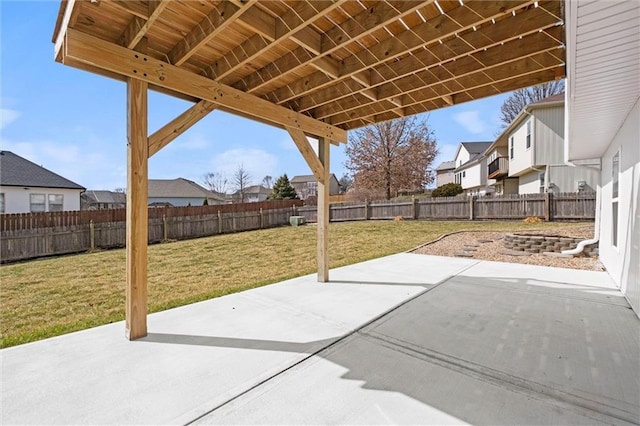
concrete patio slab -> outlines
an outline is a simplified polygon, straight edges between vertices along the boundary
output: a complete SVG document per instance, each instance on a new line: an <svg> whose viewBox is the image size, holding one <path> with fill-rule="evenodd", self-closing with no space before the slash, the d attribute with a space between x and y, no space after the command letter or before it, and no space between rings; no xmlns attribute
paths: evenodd
<svg viewBox="0 0 640 426"><path fill-rule="evenodd" d="M319 284L313 275L150 315L148 337L134 342L125 341L122 322L2 350L0 354L2 365L2 424L181 424L189 422L305 359L339 339L439 282L460 272L475 262L444 262L440 259L399 255L332 270L333 283Z"/></svg>
<svg viewBox="0 0 640 426"><path fill-rule="evenodd" d="M640 422L640 322L605 273L420 255L404 253L330 271L332 283L320 284L308 276L151 315L148 337L134 342L125 341L122 322L0 351L2 366L2 424L329 424L631 424Z"/></svg>

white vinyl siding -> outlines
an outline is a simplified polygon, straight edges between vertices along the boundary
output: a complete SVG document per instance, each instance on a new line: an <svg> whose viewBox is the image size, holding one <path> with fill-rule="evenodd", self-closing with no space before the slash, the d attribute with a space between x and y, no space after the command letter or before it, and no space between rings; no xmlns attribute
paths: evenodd
<svg viewBox="0 0 640 426"><path fill-rule="evenodd" d="M0 193L0 214L5 213L5 195L4 193Z"/></svg>
<svg viewBox="0 0 640 426"><path fill-rule="evenodd" d="M48 206L49 195L62 196L62 211L76 211L80 210L80 194L81 190L77 189L53 188L30 188L10 186L1 186L0 192L4 194L4 213L8 214L23 213L27 213L31 212L32 204L32 199L31 195L41 195L33 200L35 208L39 211L51 211ZM53 199L54 210L59 209L59 205ZM41 208L44 204L44 210Z"/></svg>
<svg viewBox="0 0 640 426"><path fill-rule="evenodd" d="M510 149L512 147L510 154L509 167L509 176L517 176L521 173L527 171L530 167L534 165L533 160L533 153L535 150L535 146L531 149L526 149L526 138L527 130L526 123L524 122L510 134Z"/></svg>

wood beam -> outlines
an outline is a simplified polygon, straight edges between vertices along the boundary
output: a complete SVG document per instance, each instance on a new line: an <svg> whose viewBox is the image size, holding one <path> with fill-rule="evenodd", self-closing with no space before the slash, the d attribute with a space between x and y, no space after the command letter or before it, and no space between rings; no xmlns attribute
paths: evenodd
<svg viewBox="0 0 640 426"><path fill-rule="evenodd" d="M284 40L288 39L302 29L307 25L330 11L340 6L345 0L321 1L310 1L300 2L295 8L288 11L279 19L276 22L275 32L276 36L275 40L271 41L259 34L256 34L238 46L233 49L226 55L219 59L207 69L207 75L213 79L224 82L226 77L242 66L248 63L267 50Z"/></svg>
<svg viewBox="0 0 640 426"><path fill-rule="evenodd" d="M338 70L340 63L327 57L330 54L350 44L354 41L370 34L425 6L425 1L407 1L393 2L382 2L370 7L325 33L320 35L320 48L317 54L311 46L306 46L314 55L298 52L294 55L285 55L280 58L234 84L238 88L249 93L259 90L265 85L288 74L319 61L324 60L325 64L316 67L323 72L328 68ZM336 73L327 73L328 76L332 76Z"/></svg>
<svg viewBox="0 0 640 426"><path fill-rule="evenodd" d="M75 22L79 13L80 5L74 0L66 0L64 6L64 11L60 20L56 23L56 27L54 31L54 58L59 61L64 39L68 28L74 25Z"/></svg>
<svg viewBox="0 0 640 426"><path fill-rule="evenodd" d="M318 282L329 282L329 256L328 249L329 243L328 238L330 211L330 206L329 202L330 194L330 143L321 137L318 142L318 156L323 168L323 180L318 179L317 206L317 250Z"/></svg>
<svg viewBox="0 0 640 426"><path fill-rule="evenodd" d="M345 58L341 64L340 79L346 79L367 70L434 43L464 31L469 30L478 25L506 15L525 6L533 4L535 0L503 0L501 1L482 1L470 2L451 10L446 14L430 20L382 41L370 47ZM287 101L336 83L321 73L314 73L266 95L273 102L281 104Z"/></svg>
<svg viewBox="0 0 640 426"><path fill-rule="evenodd" d="M189 109L155 132L148 138L148 154L149 158L159 151L211 112L216 109L216 105L210 102L202 100L191 107Z"/></svg>
<svg viewBox="0 0 640 426"><path fill-rule="evenodd" d="M227 28L233 21L234 14L237 14L241 9L229 2L222 2L216 7L204 18L182 39L174 46L168 54L169 62L177 66L181 65L191 57L199 48L203 46Z"/></svg>
<svg viewBox="0 0 640 426"><path fill-rule="evenodd" d="M147 83L134 78L128 78L127 85L127 175L126 238L126 336L131 341L147 335L147 269L148 221L148 156L147 133L148 121L147 100Z"/></svg>
<svg viewBox="0 0 640 426"><path fill-rule="evenodd" d="M275 32L275 26L276 18L270 15L264 11L256 7L247 7L253 4L257 4L257 0L251 0L240 5L243 7L243 11L239 18L238 23L251 31L256 33L269 40L274 41L276 37Z"/></svg>
<svg viewBox="0 0 640 426"><path fill-rule="evenodd" d="M149 14L146 20L136 16L132 19L120 38L120 44L130 49L134 49L147 32L159 17L164 9L169 5L170 0L149 0L148 7Z"/></svg>
<svg viewBox="0 0 640 426"><path fill-rule="evenodd" d="M541 29L547 29L546 34L554 38L562 28L557 26L557 20L553 14L560 6L556 1L549 4L542 2L545 6L526 10L511 17L498 21L494 24L481 27L477 30L461 34L442 43L437 43L427 49L421 49L395 63L391 66L383 64L373 69L370 80L371 86L378 86L384 83L391 83L404 77L411 78L418 72L458 60L472 54L496 47L501 47L501 44L537 33ZM320 83L319 90L315 91L312 96L306 96L298 100L295 104L295 109L302 112L307 111L349 96L358 91L363 91L368 89L359 89L348 80L342 81L322 89L325 84L318 81L312 81L314 77L310 76L307 84Z"/></svg>
<svg viewBox="0 0 640 426"><path fill-rule="evenodd" d="M525 76L542 70L553 69L563 66L564 62L561 54L553 51L542 51L544 52L522 58L505 64L501 64L489 70L482 69L474 73L450 79L444 83L434 79L437 83L422 88L418 91L403 94L403 101L405 109L409 106L439 99L446 95L456 94L456 100L460 93L479 87L486 86L518 76ZM394 108L391 103L379 102L379 103L363 105L348 112L340 112L327 119L331 124L340 125L352 121L357 118L363 116L377 115ZM560 50L555 47L555 51Z"/></svg>
<svg viewBox="0 0 640 426"><path fill-rule="evenodd" d="M282 128L286 126L298 128L310 136L323 137L333 141L346 143L347 133L343 130L252 95L243 92L181 68L72 29L68 29L62 56L63 63L70 59L73 64L83 63L128 77L138 78L148 83L200 99L207 100L218 105L220 109Z"/></svg>
<svg viewBox="0 0 640 426"><path fill-rule="evenodd" d="M425 89L475 73L487 71L508 63L544 52L556 50L559 45L554 35L564 30L560 27L555 27L548 30L551 34L544 32L536 32L522 39L516 39L486 50L481 50L471 55L461 57L456 60L435 66L388 83L383 84L377 87L378 100L387 99L393 101L407 95L407 94L420 91L426 93ZM324 105L312 110L312 115L319 119L358 109L364 106L362 102L358 102L352 97L343 97L330 104ZM310 99L302 105L307 105L314 100ZM376 102L368 102L372 104Z"/></svg>
<svg viewBox="0 0 640 426"><path fill-rule="evenodd" d="M320 182L324 182L325 177L324 174L324 167L317 155L314 151L303 132L298 129L287 126L286 130L288 131L294 142L316 178Z"/></svg>

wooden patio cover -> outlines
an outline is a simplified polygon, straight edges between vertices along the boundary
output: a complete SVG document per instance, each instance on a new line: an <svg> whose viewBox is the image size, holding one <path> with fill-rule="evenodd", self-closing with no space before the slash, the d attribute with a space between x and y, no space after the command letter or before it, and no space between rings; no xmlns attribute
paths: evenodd
<svg viewBox="0 0 640 426"><path fill-rule="evenodd" d="M408 1L329 0L309 1L283 0L183 0L62 0L53 38L56 61L126 82L128 130L126 329L130 340L147 335L147 159L216 108L287 130L318 180L318 281L328 281L327 231L329 218L328 187L330 144L346 143L349 129L453 105L560 78L566 76L562 1L511 0L507 1L437 0ZM194 102L193 106L154 134L147 134L147 92L148 88ZM305 135L319 140L317 155Z"/></svg>

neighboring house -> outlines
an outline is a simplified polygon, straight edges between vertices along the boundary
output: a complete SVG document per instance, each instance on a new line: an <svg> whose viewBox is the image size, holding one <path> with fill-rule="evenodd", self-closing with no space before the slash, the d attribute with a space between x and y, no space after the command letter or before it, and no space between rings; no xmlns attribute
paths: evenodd
<svg viewBox="0 0 640 426"><path fill-rule="evenodd" d="M436 169L436 188L446 184L454 182L455 161L445 161L440 164Z"/></svg>
<svg viewBox="0 0 640 426"><path fill-rule="evenodd" d="M253 185L245 188L243 192L245 197L242 197L241 192L237 191L231 195L231 200L234 202L243 202L247 203L252 202L259 202L266 201L272 190L261 185Z"/></svg>
<svg viewBox="0 0 640 426"><path fill-rule="evenodd" d="M584 166L574 167L565 164L564 153L564 92L530 104L517 116L492 145L486 154L488 159L488 176L495 180L489 183L495 185L497 193L514 193L516 178L518 188L516 193L573 192L594 192L601 173L597 168Z"/></svg>
<svg viewBox="0 0 640 426"><path fill-rule="evenodd" d="M461 142L455 156L454 163L456 167L454 171L454 182L460 184L467 195L473 195L482 196L493 192L493 188L487 184L487 159L483 155L487 148L493 144L489 141L483 141L481 142Z"/></svg>
<svg viewBox="0 0 640 426"><path fill-rule="evenodd" d="M208 205L221 204L225 202L224 196L208 190L194 182L183 178L171 179L173 180L155 179L148 179L148 204L160 206L202 206L206 198Z"/></svg>
<svg viewBox="0 0 640 426"><path fill-rule="evenodd" d="M0 213L19 213L40 212L73 211L80 210L80 195L85 188L61 176L9 151L0 151Z"/></svg>
<svg viewBox="0 0 640 426"><path fill-rule="evenodd" d="M317 178L313 175L299 175L293 177L290 181L291 184L295 189L298 196L301 200L305 200L311 196L317 196ZM329 195L336 195L340 193L340 186L335 174L331 173L330 176Z"/></svg>
<svg viewBox="0 0 640 426"><path fill-rule="evenodd" d="M566 110L567 136L564 142L565 158L569 163L577 164L594 160L601 164L595 230L596 238L599 238L599 257L612 279L629 301L636 314L640 316L640 78L640 26L640 8L636 1L611 1L595 3L585 0L566 2L566 25L567 65L567 106ZM628 372L637 377L637 370Z"/></svg>
<svg viewBox="0 0 640 426"><path fill-rule="evenodd" d="M96 210L113 209L126 208L126 194L122 192L117 192L105 190L86 190L81 196L81 210Z"/></svg>

